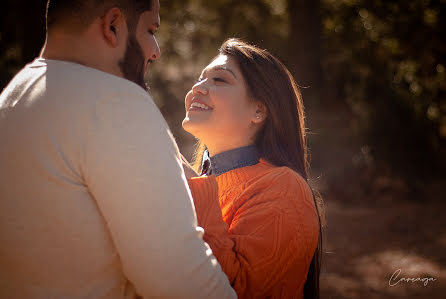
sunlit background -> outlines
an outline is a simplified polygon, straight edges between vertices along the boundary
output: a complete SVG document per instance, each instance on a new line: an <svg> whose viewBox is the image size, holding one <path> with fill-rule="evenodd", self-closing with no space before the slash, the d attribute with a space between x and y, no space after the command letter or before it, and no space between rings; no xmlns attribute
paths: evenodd
<svg viewBox="0 0 446 299"><path fill-rule="evenodd" d="M168 122L185 157L191 158L195 139L180 128L184 114L184 97L202 70L216 54L221 43L228 37L240 37L270 51L282 60L292 72L301 87L306 108L308 135L312 158L312 183L321 193L326 204L325 243L321 284L323 298L444 298L446 291L446 219L443 215L446 207L446 38L446 0L373 0L369 1L349 0L177 0L161 1L161 27L157 35L162 51L162 58L154 63L147 77L151 94ZM44 41L44 19L45 1L3 0L0 37L0 88L4 87L14 74L37 55ZM422 282L401 282L394 286L389 286L389 279L397 269L402 269L399 278L436 278L425 286Z"/></svg>

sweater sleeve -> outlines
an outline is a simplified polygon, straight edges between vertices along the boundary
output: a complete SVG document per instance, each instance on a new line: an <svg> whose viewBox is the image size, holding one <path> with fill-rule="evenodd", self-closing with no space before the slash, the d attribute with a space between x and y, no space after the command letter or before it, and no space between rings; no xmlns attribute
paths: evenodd
<svg viewBox="0 0 446 299"><path fill-rule="evenodd" d="M253 186L249 187L247 192L241 191L240 198L248 198L239 207L235 202L231 207L235 211L234 216L229 226L223 221L218 199L205 198L198 196L194 198L199 223L205 230L204 239L211 247L238 296L242 298L255 298L266 297L273 286L282 281L285 274L291 269L298 269L295 279L303 284L306 279L308 268L317 245L318 229L317 215L314 207L311 203L312 199L311 191L302 180L286 174L272 181L267 178ZM193 194L203 183L198 180L188 180Z"/></svg>
<svg viewBox="0 0 446 299"><path fill-rule="evenodd" d="M234 298L235 294L208 245L202 240L203 230L198 227L190 193L182 167L178 149L165 122L156 106L141 90L141 94L136 92L119 95L97 102L95 110L89 119L89 129L85 152L83 170L86 184L105 220L122 263L124 273L140 295L144 297L195 298Z"/></svg>

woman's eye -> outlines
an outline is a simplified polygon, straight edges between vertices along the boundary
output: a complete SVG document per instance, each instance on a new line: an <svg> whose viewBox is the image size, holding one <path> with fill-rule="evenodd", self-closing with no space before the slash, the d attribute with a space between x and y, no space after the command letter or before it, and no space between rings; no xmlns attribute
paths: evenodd
<svg viewBox="0 0 446 299"><path fill-rule="evenodd" d="M215 82L227 82L222 78L218 77L214 77L211 79ZM202 77L200 78L195 82L198 83L199 83L206 79L207 78Z"/></svg>

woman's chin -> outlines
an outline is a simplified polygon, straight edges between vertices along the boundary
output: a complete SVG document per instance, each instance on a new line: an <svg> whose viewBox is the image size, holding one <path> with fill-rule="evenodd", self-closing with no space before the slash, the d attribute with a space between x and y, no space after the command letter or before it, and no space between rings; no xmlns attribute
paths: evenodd
<svg viewBox="0 0 446 299"><path fill-rule="evenodd" d="M194 134L197 129L197 124L187 116L186 116L182 123L182 126L185 131L195 136L195 134Z"/></svg>
<svg viewBox="0 0 446 299"><path fill-rule="evenodd" d="M203 136L203 132L204 133L209 130L209 126L205 126L207 125L197 120L191 119L187 116L186 116L182 123L182 126L185 131L191 134L195 137L201 140Z"/></svg>

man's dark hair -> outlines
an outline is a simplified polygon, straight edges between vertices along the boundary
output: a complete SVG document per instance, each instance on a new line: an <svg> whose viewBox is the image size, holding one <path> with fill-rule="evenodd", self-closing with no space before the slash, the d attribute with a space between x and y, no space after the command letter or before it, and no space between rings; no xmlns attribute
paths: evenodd
<svg viewBox="0 0 446 299"><path fill-rule="evenodd" d="M89 26L96 17L100 16L113 7L117 7L121 9L126 17L129 31L135 31L141 13L152 9L152 0L48 0L47 5L46 19L47 25L47 30L50 31L53 27L62 25L66 26L73 31L81 31Z"/></svg>

